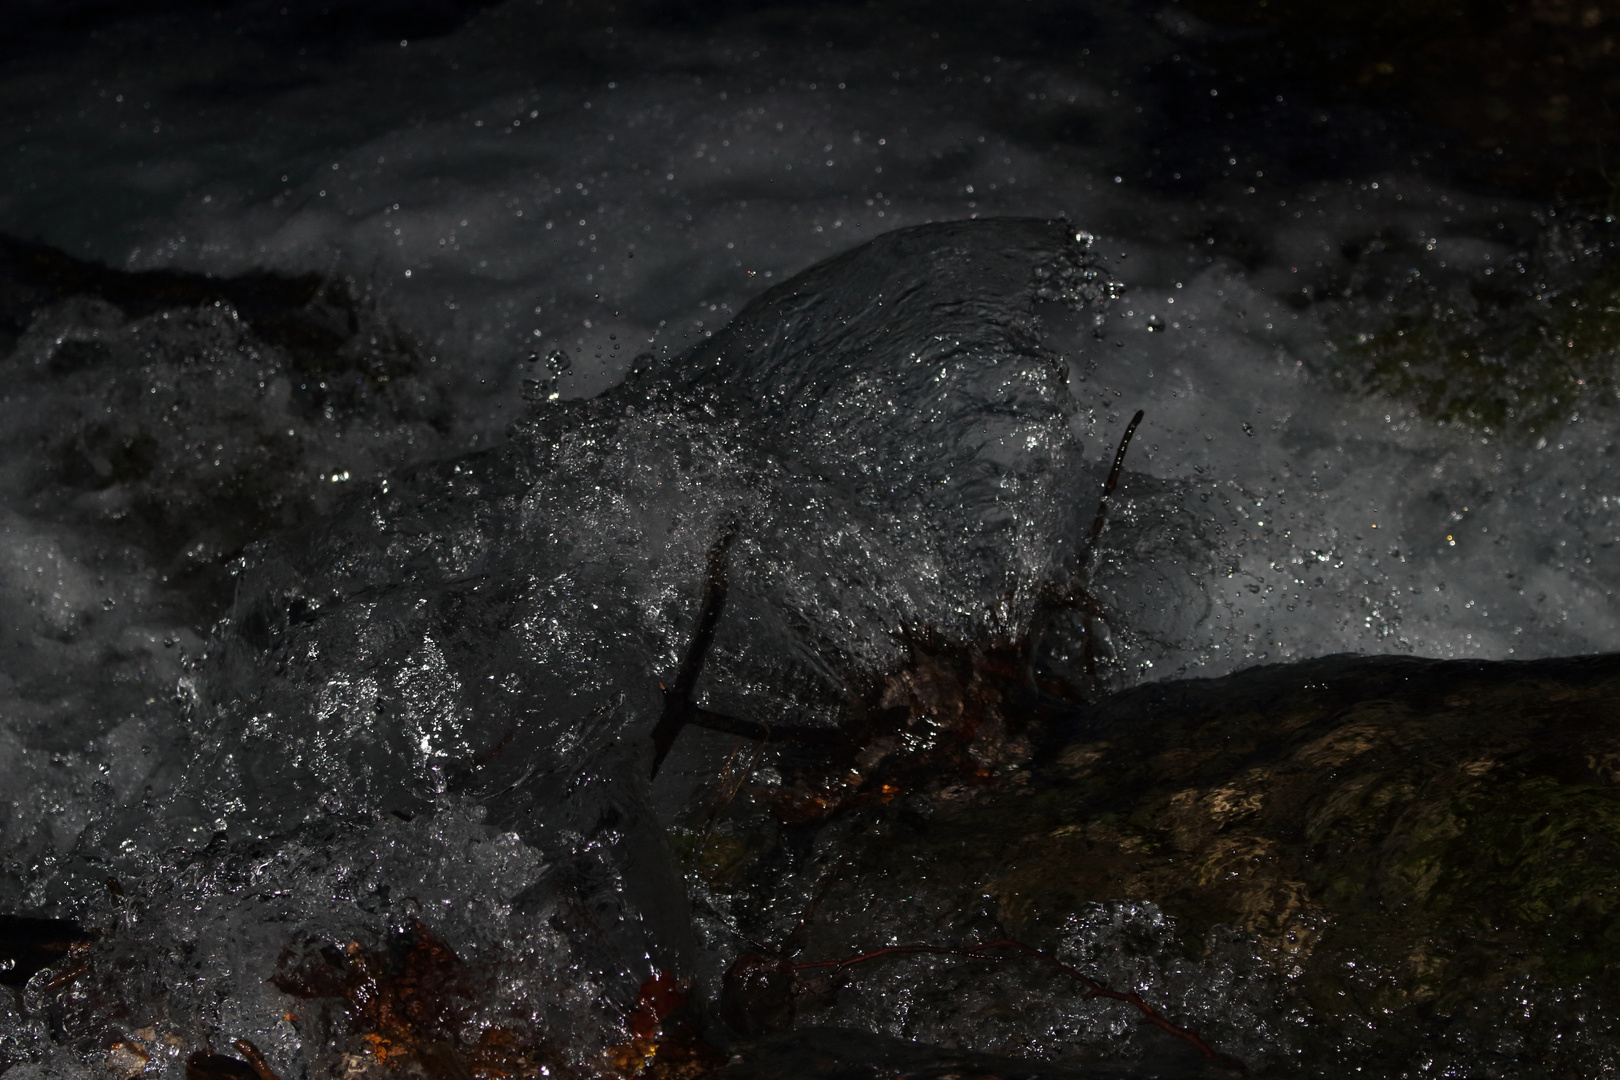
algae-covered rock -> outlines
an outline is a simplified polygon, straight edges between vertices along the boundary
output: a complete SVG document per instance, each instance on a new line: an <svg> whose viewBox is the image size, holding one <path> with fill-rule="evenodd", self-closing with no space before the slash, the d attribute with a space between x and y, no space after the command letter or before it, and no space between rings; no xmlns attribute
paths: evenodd
<svg viewBox="0 0 1620 1080"><path fill-rule="evenodd" d="M1016 830L1019 848L989 885L1010 924L1035 929L1081 899L1151 899L1192 924L1228 923L1248 931L1302 972L1303 982L1327 1001L1347 961L1374 965L1383 975L1385 1004L1430 1000L1455 1006L1526 973L1558 982L1603 977L1620 957L1620 787L1620 664L1613 657L1519 665L1447 664L1409 660L1331 660L1210 682L1157 687L1123 697L1072 726L1073 737L1039 773L1039 794L998 802L979 827Z"/></svg>
<svg viewBox="0 0 1620 1080"><path fill-rule="evenodd" d="M1009 685L964 662L930 714L915 704L899 724L896 746L958 724L938 712L976 713L974 732L949 755L895 769L786 764L781 783L740 790L691 845L694 863L746 933L776 936L805 976L824 972L811 963L911 941L959 951L930 954L927 971L885 973L935 1010L933 1019L888 1023L896 992L862 973L867 961L836 967L834 985L799 989L799 1024L863 1021L887 1032L951 1045L954 1032L1001 1031L1001 1042L971 1049L1105 1059L1134 1037L1129 1009L1114 1008L1112 1025L1082 1030L1103 1003L1063 1006L1064 981L963 955L963 945L1008 937L1074 964L1119 991L1140 991L1168 1017L1256 1068L1301 1068L1313 1074L1444 1068L1467 1074L1561 1075L1611 1067L1620 993L1620 655L1512 663L1341 657L1128 691L1089 708L1036 715ZM813 775L844 786L840 810L803 824L802 789ZM749 899L787 894L801 899L799 912Z"/></svg>
<svg viewBox="0 0 1620 1080"><path fill-rule="evenodd" d="M1616 400L1615 359L1620 343L1620 265L1611 260L1588 265L1584 260L1556 268L1570 279L1553 286L1541 283L1533 293L1492 286L1491 278L1476 278L1444 294L1415 279L1384 305L1396 310L1372 314L1377 330L1340 334L1334 343L1327 374L1350 392L1380 395L1405 404L1428 419L1487 432L1502 432L1522 438L1554 431L1585 411L1607 407ZM1352 304L1340 319L1368 323L1368 306ZM1389 269L1374 267L1358 285L1364 290ZM1396 246L1379 238L1364 246L1381 254ZM1399 262L1400 253L1390 251L1387 263ZM1370 266L1378 257L1361 255Z"/></svg>

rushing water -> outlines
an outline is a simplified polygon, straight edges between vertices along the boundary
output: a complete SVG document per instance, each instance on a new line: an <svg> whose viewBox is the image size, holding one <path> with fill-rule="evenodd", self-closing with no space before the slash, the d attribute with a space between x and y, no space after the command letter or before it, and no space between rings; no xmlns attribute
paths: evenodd
<svg viewBox="0 0 1620 1080"><path fill-rule="evenodd" d="M341 1009L308 1005L325 956L457 955L456 1008L433 1022L448 1046L517 1031L534 1069L603 1070L650 975L676 971L715 998L741 944L726 905L682 869L679 841L737 759L736 739L688 726L651 783L655 725L693 637L717 545L728 546L727 592L695 701L737 723L826 732L879 708L921 651L1022 651L1028 674L1089 697L1148 681L1351 651L1506 660L1620 648L1615 325L1610 222L1599 214L1454 178L1420 127L1360 107L1248 90L1193 57L1228 32L1180 11L1097 4L1060 21L941 27L833 6L788 26L780 13L604 16L515 1L424 23L419 39L351 21L347 38L307 38L312 12L245 5L221 19L147 13L104 22L90 39L7 59L0 220L7 242L0 394L0 731L5 909L78 919L99 933L94 971L54 998L38 981L0 1005L0 1060L25 1075L183 1075L188 1054L250 1038L283 1079L376 1069ZM1039 982L885 984L874 969L861 999L823 1024L988 1053L1135 1061L1142 1072L1191 1068L1103 1007ZM1163 914L1130 904L1077 913L1062 954L1121 984L1155 982L1258 1066L1290 1063L1295 1029L1245 941L1221 938L1197 964L1173 957ZM755 922L787 934L813 900L796 869L756 896ZM1085 539L1122 431L1144 409L1096 550ZM856 1054L869 1064L910 1052L876 1041ZM455 1076L428 1046L405 1065ZM896 939L904 919L874 914L866 929Z"/></svg>

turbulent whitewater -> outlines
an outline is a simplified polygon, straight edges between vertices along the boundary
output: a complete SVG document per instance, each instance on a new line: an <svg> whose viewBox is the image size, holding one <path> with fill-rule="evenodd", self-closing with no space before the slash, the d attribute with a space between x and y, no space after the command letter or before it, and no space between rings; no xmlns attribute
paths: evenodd
<svg viewBox="0 0 1620 1080"><path fill-rule="evenodd" d="M621 386L589 400L557 393L566 357L530 361L529 410L499 447L450 457L457 429L429 408L448 365L352 363L348 406L298 358L224 303L142 316L81 296L48 308L8 361L22 386L51 369L73 390L12 397L17 417L69 417L64 466L14 477L13 548L36 569L7 577L13 646L40 660L10 691L34 719L7 734L5 769L17 791L5 829L13 907L76 920L94 935L69 983L38 975L4 1023L0 1051L47 1076L108 1067L181 1075L190 1056L247 1039L282 1077L363 1072L395 1055L448 1076L445 1054L525 1054L530 1066L589 1074L624 1067L649 990L678 977L715 1000L729 964L752 943L691 865L694 825L740 767L767 788L814 756L748 757L747 742L689 724L654 782L652 733L695 634L715 547L728 541L727 593L693 703L748 726L831 735L903 708L949 710L952 656L1004 675L1036 708L1053 687L1074 701L1181 672L1219 673L1279 654L1422 645L1413 625L1444 637L1449 564L1408 537L1432 499L1394 466L1479 492L1538 452L1439 426L1400 430L1301 366L1266 355L1207 357L1190 308L1182 335L1122 338L1108 314L1116 293L1087 233L1064 221L997 219L923 226L888 234L763 293L725 329L671 361L644 356ZM1289 1026L1246 944L1234 938L1191 971L1162 956L1202 1017L1260 1062L1289 1054ZM1119 1020L1078 999L1043 1000L1040 1039L1016 1025L934 1023L924 1034L965 1051L1142 1054ZM129 521L160 527L260 536L224 577L156 561L138 534L122 536L123 578L75 569L74 538L127 534ZM1163 953L1173 929L1151 906L1081 917L1064 944L1071 958ZM781 895L760 891L755 916L787 934L842 823L787 860ZM1148 409L1095 551L1085 540L1129 408ZM1029 755L1015 731L988 724L968 763L987 779ZM436 985L456 1007L411 1021L420 1038L407 1053L389 995ZM322 479L266 507L240 497L288 460ZM855 768L931 749L911 728L858 752ZM1578 588L1555 556L1515 567L1527 578ZM160 628L212 606L219 618L204 638ZM840 1021L877 1037L892 1033L882 1010L853 1010ZM974 674L962 699L1011 717ZM73 702L127 700L129 713L110 720ZM1555 466L1598 481L1606 456ZM1613 636L1606 608L1595 607L1588 642ZM1537 525L1500 520L1512 551ZM868 930L902 936L900 916L872 916Z"/></svg>
<svg viewBox="0 0 1620 1080"><path fill-rule="evenodd" d="M671 364L644 363L622 387L592 400L559 401L536 379L532 412L503 447L396 474L293 533L257 544L235 570L234 597L190 675L185 713L144 736L183 767L159 769L75 836L33 837L43 873L25 886L36 903L106 928L97 948L140 972L149 991L107 983L67 1029L85 1033L121 1013L195 1048L247 1034L294 1075L323 1051L266 1005L279 956L308 942L376 941L408 908L465 951L485 948L512 972L501 1005L535 1022L580 1067L594 1067L649 973L692 971L699 944L663 827L697 783L723 764L700 732L679 741L656 798L649 786L650 732L696 619L707 551L733 530L728 602L697 693L703 704L756 722L834 726L865 683L904 664L910 641L1011 644L1025 635L1043 589L1068 584L1102 476L1081 453L1065 360L1043 342L1042 315L1090 327L1110 293L1084 235L1062 222L1008 220L927 227L894 233L765 293L724 332ZM14 850L31 823L12 818Z"/></svg>

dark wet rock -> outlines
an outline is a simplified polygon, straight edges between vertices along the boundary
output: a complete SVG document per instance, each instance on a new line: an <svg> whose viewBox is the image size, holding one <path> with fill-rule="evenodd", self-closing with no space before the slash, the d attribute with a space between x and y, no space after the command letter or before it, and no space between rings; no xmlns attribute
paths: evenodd
<svg viewBox="0 0 1620 1080"><path fill-rule="evenodd" d="M1162 1059L1127 1069L1105 1066L1071 1067L1029 1060L943 1050L857 1031L834 1029L810 1029L753 1044L720 1074L726 1080L776 1080L784 1077L813 1075L831 1080L1059 1080L1132 1077L1141 1079L1203 1076L1206 1070L1196 1057L1190 1060L1166 1052Z"/></svg>
<svg viewBox="0 0 1620 1080"><path fill-rule="evenodd" d="M188 592L180 617L206 626L229 591L226 565L255 539L328 513L351 483L368 481L383 464L444 453L460 434L428 357L382 318L366 288L350 280L257 271L227 278L176 270L127 271L84 260L50 246L0 236L0 374L9 389L3 444L14 463L14 497L34 518L66 524L110 548L133 545ZM387 452L373 456L367 441L386 442Z"/></svg>
<svg viewBox="0 0 1620 1080"><path fill-rule="evenodd" d="M1612 1053L1620 964L1620 655L1516 663L1448 662L1403 658L1338 657L1127 691L1089 709L1030 723L1037 750L1022 764L991 777L932 767L885 777L882 795L805 826L785 792L828 782L828 773L785 768L782 785L740 790L691 845L692 864L754 937L801 917L784 945L805 977L825 958L856 958L906 940L956 952L922 976L903 959L872 957L886 975L857 978L867 959L831 968L838 1002L820 1015L846 1022L883 977L906 985L947 1014L955 1031L994 1031L998 1014L1041 991L1008 960L980 961L963 947L1006 935L1098 971L1154 973L1159 986L1131 986L1216 1047L1260 1065L1335 1075L1349 1059L1397 1072L1426 1059L1464 1062L1473 1068L1593 1068ZM1229 964L1233 942L1243 941L1254 966L1236 965L1228 999L1175 997L1176 966ZM1260 1043L1234 1023L1259 995L1272 1030ZM749 901L766 892L810 898L797 914ZM1159 953L1158 966L1119 967L1109 951ZM1146 909L1168 919L1133 944L1129 930ZM1125 931L1097 948L1096 927L1110 918ZM1000 979L1009 986L964 1008L963 999ZM1009 691L994 708L1007 716L1026 708ZM900 736L932 721L918 709Z"/></svg>

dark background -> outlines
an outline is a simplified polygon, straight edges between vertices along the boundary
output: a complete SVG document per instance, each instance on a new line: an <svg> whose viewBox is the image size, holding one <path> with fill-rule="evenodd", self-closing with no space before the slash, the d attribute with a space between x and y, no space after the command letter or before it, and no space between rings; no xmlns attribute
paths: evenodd
<svg viewBox="0 0 1620 1080"><path fill-rule="evenodd" d="M1620 83L1615 64L1620 5L1613 0L1343 0L1190 0L1182 6L1134 5L1161 20L1190 19L1195 29L1178 59L1138 73L1164 106L1146 143L1176 143L1174 162L1161 153L1159 164L1194 185L1209 144L1239 138L1249 149L1286 162L1294 175L1274 175L1277 182L1344 174L1348 165L1377 166L1403 155L1455 182L1535 198L1558 198L1612 210L1620 168L1615 149ZM595 30L609 25L642 32L723 36L737 28L840 46L883 46L899 56L928 53L1061 59L1094 38L1093 17L1073 5L1047 0L992 4L891 0L777 4L745 0L632 0L611 4L552 1L546 5L552 34L534 47L547 64L576 76L605 62ZM238 84L198 87L199 93L239 94L289 78L289 56L315 57L340 64L345 51L374 42L449 34L490 0L242 0L227 4L187 0L14 0L1 6L0 62L40 63L77 49L92 35L117 35L126 19L164 17L178 28L207 21L256 44L263 69L237 71ZM1360 133L1311 121L1310 107L1363 106L1375 119ZM1084 142L1084 124L1059 121L1030 138Z"/></svg>

